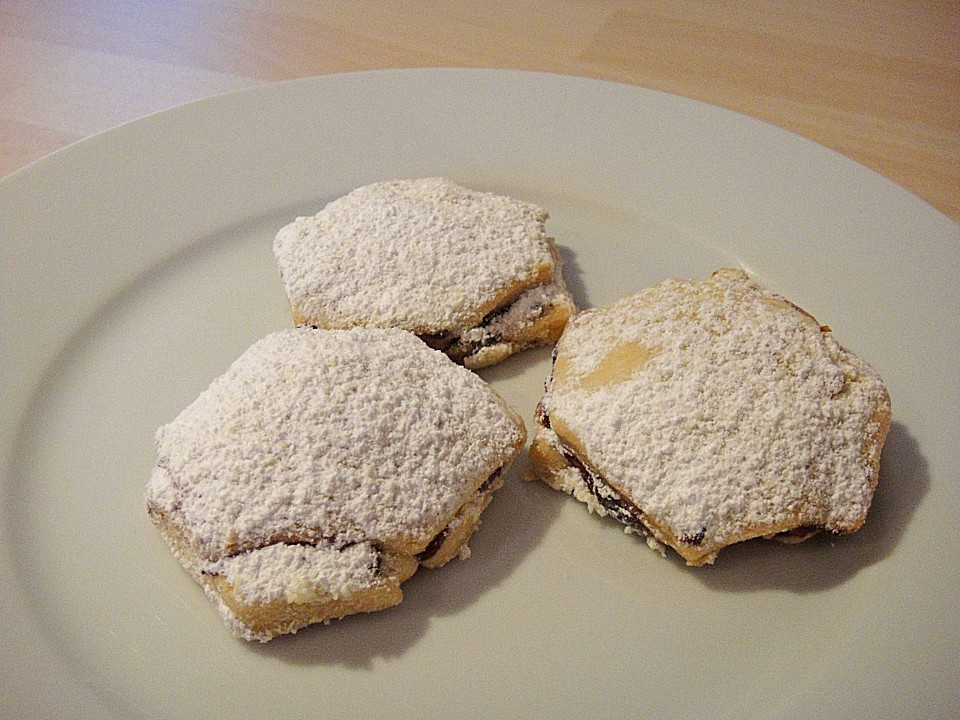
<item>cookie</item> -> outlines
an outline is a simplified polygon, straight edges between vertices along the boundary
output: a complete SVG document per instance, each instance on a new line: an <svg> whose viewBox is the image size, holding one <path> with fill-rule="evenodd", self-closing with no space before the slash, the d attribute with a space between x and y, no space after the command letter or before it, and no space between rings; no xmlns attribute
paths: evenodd
<svg viewBox="0 0 960 720"><path fill-rule="evenodd" d="M334 329L357 327L397 327L413 333L467 368L478 369L498 362L521 350L555 342L575 307L563 279L561 259L552 239L545 234L546 211L532 204L496 194L473 191L440 177L382 182L362 187L332 202L313 217L301 217L278 231L273 248L295 324Z"/></svg>
<svg viewBox="0 0 960 720"><path fill-rule="evenodd" d="M856 532L866 518L877 483L881 450L890 424L891 400L878 372L839 343L833 332L787 299L760 286L741 270L723 269L706 280L668 280L601 309L585 311L570 321L555 350L552 373L537 411L536 431L530 454L534 474L553 487L571 494L599 514L612 516L657 548L672 547L690 566L712 563L720 550L732 544L758 537L797 542L821 531L837 534Z"/></svg>
<svg viewBox="0 0 960 720"><path fill-rule="evenodd" d="M383 609L402 600L401 584L421 566L436 567L468 552L467 541L527 436L521 419L480 378L406 332L395 329L322 330L301 328L274 332L253 345L171 422L156 431L158 462L146 487L147 513L184 566L218 608L223 619L238 637L261 641L348 614Z"/></svg>

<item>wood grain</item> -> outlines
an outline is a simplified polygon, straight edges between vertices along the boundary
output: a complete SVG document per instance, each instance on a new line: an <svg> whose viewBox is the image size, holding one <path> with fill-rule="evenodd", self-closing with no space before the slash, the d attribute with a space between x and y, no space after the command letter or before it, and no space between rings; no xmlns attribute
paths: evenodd
<svg viewBox="0 0 960 720"><path fill-rule="evenodd" d="M139 116L186 101L245 86L310 75L376 68L440 66L519 68L605 78L690 96L751 115L798 133L849 156L901 184L956 220L960 220L960 2L956 0L802 0L787 2L751 0L594 2L440 1L317 2L306 0L156 0L148 4L109 0L0 0L0 175L7 174L64 145Z"/></svg>

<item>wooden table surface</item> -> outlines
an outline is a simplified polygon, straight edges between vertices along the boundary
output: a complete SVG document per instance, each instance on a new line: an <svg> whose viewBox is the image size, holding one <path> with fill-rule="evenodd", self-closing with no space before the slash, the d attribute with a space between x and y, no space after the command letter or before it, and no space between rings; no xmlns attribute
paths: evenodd
<svg viewBox="0 0 960 720"><path fill-rule="evenodd" d="M343 0L0 0L0 177L67 144L139 116L187 101L237 88L289 78L373 68L452 66L530 69L610 79L689 96L760 118L826 145L889 177L956 220L960 220L960 0L758 0L598 1Z"/></svg>

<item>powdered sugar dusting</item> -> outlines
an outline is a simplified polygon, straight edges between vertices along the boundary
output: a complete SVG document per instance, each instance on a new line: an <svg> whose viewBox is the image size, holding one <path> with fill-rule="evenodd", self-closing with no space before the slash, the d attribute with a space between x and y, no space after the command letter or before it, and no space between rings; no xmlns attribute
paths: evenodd
<svg viewBox="0 0 960 720"><path fill-rule="evenodd" d="M426 544L490 472L511 459L524 434L513 413L483 381L405 331L363 329L324 331L306 328L277 331L256 343L173 421L157 430L158 468L147 487L148 502L162 509L208 562L285 540L317 542L325 538L334 540L339 548L362 541L380 542L407 536Z"/></svg>
<svg viewBox="0 0 960 720"><path fill-rule="evenodd" d="M506 288L516 286L519 291L536 285L541 274L553 268L553 260L544 229L547 213L536 205L489 193L476 192L439 178L383 182L362 187L329 204L314 217L302 217L279 231L273 247L290 302L307 318L323 318L326 327L374 326L401 327L421 334L445 332L475 326L493 306Z"/></svg>
<svg viewBox="0 0 960 720"><path fill-rule="evenodd" d="M889 398L879 375L866 363L846 350L811 318L753 282L741 271L727 270L706 282L670 280L601 310L584 313L570 323L558 347L557 368L563 367L542 401L549 418L562 420L579 439L593 467L608 481L622 488L646 515L673 529L678 537L704 538L707 545L723 545L753 527L770 527L790 518L836 531L857 529L871 503L881 447L866 440L878 436L877 409L889 410ZM584 381L600 371L613 346L626 344L644 350L642 366L609 384L598 385Z"/></svg>
<svg viewBox="0 0 960 720"><path fill-rule="evenodd" d="M321 600L338 600L365 589L377 580L379 553L370 543L356 543L339 549L333 542L323 541L315 545L275 544L205 564L202 570L207 573L222 575L231 586L239 599L246 603L266 603L278 601L290 603L303 603Z"/></svg>

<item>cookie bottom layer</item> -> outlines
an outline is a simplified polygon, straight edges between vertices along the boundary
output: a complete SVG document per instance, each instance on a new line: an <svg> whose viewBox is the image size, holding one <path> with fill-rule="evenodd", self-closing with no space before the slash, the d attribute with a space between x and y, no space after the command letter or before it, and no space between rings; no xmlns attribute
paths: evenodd
<svg viewBox="0 0 960 720"><path fill-rule="evenodd" d="M272 582L272 594L264 595L262 577L256 592L249 587L258 581L248 573L233 572L232 563L244 556L236 556L213 563L200 556L169 516L160 508L148 505L149 516L179 562L202 588L207 598L215 605L221 618L235 636L244 640L265 642L278 635L295 633L303 627L342 618L348 615L386 609L400 603L404 597L400 586L421 567L438 568L456 557L469 558L468 540L479 527L481 514L503 483L502 468L494 472L459 510L443 530L419 554L409 555L388 552L371 543L365 543L371 561L368 568L346 582L322 585L284 576L274 568L269 568L278 578ZM320 545L285 544L291 550L308 548L324 555L321 561L336 565L338 555L352 546L338 547L330 541ZM243 555L277 549L277 546L267 546Z"/></svg>

